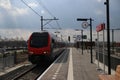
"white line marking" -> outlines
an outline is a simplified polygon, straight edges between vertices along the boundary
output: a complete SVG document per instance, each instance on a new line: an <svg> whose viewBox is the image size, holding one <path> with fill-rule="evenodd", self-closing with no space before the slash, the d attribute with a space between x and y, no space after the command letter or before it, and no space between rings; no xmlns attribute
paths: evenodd
<svg viewBox="0 0 120 80"><path fill-rule="evenodd" d="M51 64L48 68L47 68L41 76L36 79L39 80L48 72L48 70L59 60L62 56L63 54L64 56L64 52ZM66 51L66 50L65 49L65 51Z"/></svg>
<svg viewBox="0 0 120 80"><path fill-rule="evenodd" d="M69 65L68 73L67 80L74 80L73 72L73 68L72 55L72 48L70 48L70 54L69 52L70 56Z"/></svg>
<svg viewBox="0 0 120 80"><path fill-rule="evenodd" d="M67 53L66 52L54 75L53 75L54 77L52 77L53 80L55 78L56 80L58 74L58 75L61 68L64 60L65 60L65 57L66 57ZM57 74L56 74L57 73ZM56 76L55 76L56 75Z"/></svg>
<svg viewBox="0 0 120 80"><path fill-rule="evenodd" d="M53 75L52 79L56 79L57 75Z"/></svg>

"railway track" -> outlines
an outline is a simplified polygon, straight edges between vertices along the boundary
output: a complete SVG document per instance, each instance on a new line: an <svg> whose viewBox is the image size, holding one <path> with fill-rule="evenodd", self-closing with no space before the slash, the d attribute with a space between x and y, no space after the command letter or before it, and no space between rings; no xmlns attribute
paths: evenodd
<svg viewBox="0 0 120 80"><path fill-rule="evenodd" d="M33 65L33 66L28 69L27 69L19 74L20 75L15 76L12 80L18 80L22 78L20 77L22 77L26 74L27 74L32 71L36 68L36 65Z"/></svg>
<svg viewBox="0 0 120 80"><path fill-rule="evenodd" d="M32 65L24 66L18 69L6 74L2 76L0 76L0 80L36 80L37 78L38 77L47 69L50 64L43 64L41 65Z"/></svg>
<svg viewBox="0 0 120 80"><path fill-rule="evenodd" d="M31 69L27 71L22 74L21 74L12 80L35 80L45 72L43 71L46 71L49 67L49 66L53 65L54 61L53 63L44 62L40 65L37 65ZM66 50L62 52L60 53L62 53L66 52ZM55 62L57 59L56 57L56 59ZM61 54L61 55L62 55L63 54ZM59 58L59 57L58 56L58 58Z"/></svg>
<svg viewBox="0 0 120 80"><path fill-rule="evenodd" d="M49 63L45 61L43 62L39 65L30 65L24 66L21 68L13 71L1 77L0 76L0 80L36 80L48 67L52 64L50 63ZM62 54L64 52L63 50Z"/></svg>
<svg viewBox="0 0 120 80"><path fill-rule="evenodd" d="M22 72L17 76L10 80L35 80L47 69L50 64L42 64L40 65L34 65L30 68L26 70L23 72Z"/></svg>
<svg viewBox="0 0 120 80"><path fill-rule="evenodd" d="M34 65L26 65L28 66L23 66L17 69L6 74L2 76L0 76L0 80L14 80L16 76L21 75L19 74L23 74L23 72L25 72L26 70L26 72L34 67Z"/></svg>

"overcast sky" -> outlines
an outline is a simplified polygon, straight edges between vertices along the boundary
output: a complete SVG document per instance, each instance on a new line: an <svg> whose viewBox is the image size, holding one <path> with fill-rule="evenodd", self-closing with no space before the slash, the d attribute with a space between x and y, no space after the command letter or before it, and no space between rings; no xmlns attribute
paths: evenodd
<svg viewBox="0 0 120 80"><path fill-rule="evenodd" d="M23 30L27 32L31 31L32 32L36 31L40 31L40 16L42 16L46 19L51 19L54 17L59 18L58 23L57 25L56 21L52 21L49 25L44 26L44 28L52 28L52 27L56 28L60 27L64 30L65 29L82 29L81 24L83 22L79 22L75 20L78 18L91 18L95 20L92 22L93 26L93 30L95 30L97 25L101 23L106 22L106 7L103 3L107 0L22 0L28 5L27 7L21 0L0 0L0 31L1 29L4 33L4 30L8 31L13 30L14 33L14 30ZM120 28L120 0L110 0L110 28ZM28 6L32 8L34 10L39 14L39 16L33 12ZM88 29L89 31L89 28ZM21 34L22 36L22 33ZM25 34L24 35L25 37Z"/></svg>

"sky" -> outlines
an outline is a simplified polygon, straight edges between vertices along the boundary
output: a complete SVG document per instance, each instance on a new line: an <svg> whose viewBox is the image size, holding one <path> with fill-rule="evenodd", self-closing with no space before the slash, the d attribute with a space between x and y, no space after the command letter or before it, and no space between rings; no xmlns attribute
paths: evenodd
<svg viewBox="0 0 120 80"><path fill-rule="evenodd" d="M92 21L92 25L93 31L94 32L93 35L97 32L94 31L96 30L96 26L103 22L106 23L106 7L103 3L107 0L22 0L28 5L27 7L21 0L0 0L0 35L3 37L13 38L19 36L25 38L23 39L27 39L31 33L36 31L40 31L41 22L40 21L40 16L43 16L44 19L52 19L55 17L60 20L54 20L52 21L48 24L44 26L44 31L45 30L51 31L53 32L59 29L56 28L63 28L60 30L62 35L64 35L65 32L67 35L67 36L71 34L73 35L77 33L73 30L76 29L81 29L85 30L81 27L82 22L75 19L80 18L91 18L95 21ZM120 28L120 15L119 17L120 11L120 0L109 0L110 2L110 27L111 29ZM120 31L116 31L115 33L116 37L115 40L118 41L120 40L120 36L116 34ZM84 31L88 30L86 33L89 32L89 28L89 27ZM55 28L57 29L45 29L46 28ZM46 22L48 21L44 21L44 25ZM32 9L28 8L31 7ZM37 14L35 13L36 11L37 13ZM89 35L89 34L90 33L86 34Z"/></svg>

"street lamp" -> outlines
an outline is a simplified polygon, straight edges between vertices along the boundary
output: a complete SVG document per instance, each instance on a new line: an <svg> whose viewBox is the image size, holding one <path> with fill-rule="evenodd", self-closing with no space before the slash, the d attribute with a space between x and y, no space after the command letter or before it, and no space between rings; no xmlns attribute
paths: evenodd
<svg viewBox="0 0 120 80"><path fill-rule="evenodd" d="M91 47L90 49L91 53L90 51L91 55L91 63L93 63L93 58L92 54L93 56L92 51L92 23L93 19L91 18L77 18L77 21L88 21L89 19L90 23L89 25L90 27L90 40L91 44L90 47ZM88 26L86 25L85 25L86 27Z"/></svg>
<svg viewBox="0 0 120 80"><path fill-rule="evenodd" d="M105 0L107 1L103 3L106 5L106 16L107 28L107 46L108 58L108 74L111 74L111 60L110 55L111 57L110 52L110 22L109 9L109 0Z"/></svg>

